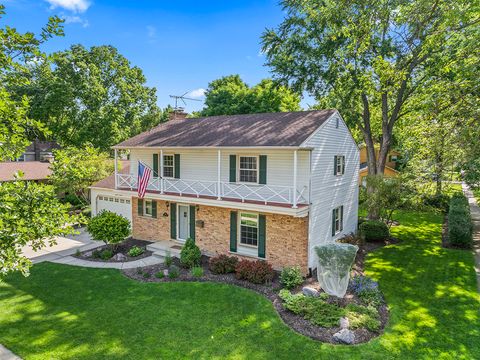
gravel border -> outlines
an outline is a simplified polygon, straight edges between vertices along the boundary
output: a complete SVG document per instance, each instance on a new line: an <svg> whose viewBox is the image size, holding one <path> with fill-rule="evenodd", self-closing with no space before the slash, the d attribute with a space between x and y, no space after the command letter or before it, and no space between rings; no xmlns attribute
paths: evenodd
<svg viewBox="0 0 480 360"><path fill-rule="evenodd" d="M299 315L297 315L284 308L282 301L278 294L278 292L281 288L277 274L271 284L263 285L254 284L243 280L239 280L232 274L223 274L219 275L213 274L208 270L208 258L202 255L202 266L204 269L204 275L200 278L193 277L188 270L180 268L180 277L173 279L166 277L160 279L155 277L156 273L167 268L165 264L161 264L139 268L122 270L123 275L136 281L147 282L178 282L182 281L193 282L209 282L232 285L251 290L256 292L262 295L272 302L273 306L284 323L293 330L300 334L315 340L326 343L339 344L333 340L333 334L340 331L341 327L327 328L323 328L313 324ZM384 303L378 310L379 312L381 325L379 331L375 332L365 329L351 329L355 335L355 344L365 343L382 334L389 317L387 306ZM302 286L308 285L319 288L318 282L312 276L306 280ZM174 258L174 265L179 266L180 264L178 259ZM301 291L301 287L291 290L295 292ZM143 276L146 273L150 275L147 277ZM343 298L341 302L346 302Z"/></svg>

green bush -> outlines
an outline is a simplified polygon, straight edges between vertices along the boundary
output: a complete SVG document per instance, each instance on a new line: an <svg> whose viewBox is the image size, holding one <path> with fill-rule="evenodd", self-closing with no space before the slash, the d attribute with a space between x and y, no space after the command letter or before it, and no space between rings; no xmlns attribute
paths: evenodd
<svg viewBox="0 0 480 360"><path fill-rule="evenodd" d="M280 275L280 281L284 288L289 289L295 288L297 286L301 285L303 282L303 277L300 269L297 265L297 267L284 267Z"/></svg>
<svg viewBox="0 0 480 360"><path fill-rule="evenodd" d="M87 228L88 231L94 240L102 241L106 244L109 244L115 246L126 238L130 233L130 221L127 219L115 213L108 211L103 211L88 221Z"/></svg>
<svg viewBox="0 0 480 360"><path fill-rule="evenodd" d="M201 252L199 248L192 239L188 238L186 241L181 251L180 256L180 261L182 265L187 268L191 268L200 264L201 256Z"/></svg>
<svg viewBox="0 0 480 360"><path fill-rule="evenodd" d="M445 212L449 210L449 204L450 198L448 195L444 194L435 194L433 195L427 194L422 196L423 204L427 206L436 208L440 209Z"/></svg>
<svg viewBox="0 0 480 360"><path fill-rule="evenodd" d="M469 206L467 198L463 194L459 193L453 196L450 202L448 217L448 237L450 244L460 247L469 248L472 246L473 240L472 236L473 228Z"/></svg>
<svg viewBox="0 0 480 360"><path fill-rule="evenodd" d="M107 260L113 257L113 253L112 250L108 249L103 249L105 250L96 250L92 253L92 257L97 258L104 259L102 260Z"/></svg>
<svg viewBox="0 0 480 360"><path fill-rule="evenodd" d="M180 273L180 271L178 267L174 265L173 265L169 268L169 272L168 276L170 279L174 279L179 277Z"/></svg>
<svg viewBox="0 0 480 360"><path fill-rule="evenodd" d="M203 268L199 266L196 266L191 269L191 273L193 277L197 277L198 278L203 276L204 272Z"/></svg>
<svg viewBox="0 0 480 360"><path fill-rule="evenodd" d="M68 203L73 207L78 208L82 206L83 204L83 202L74 194L69 194L66 194L63 199L63 202Z"/></svg>
<svg viewBox="0 0 480 360"><path fill-rule="evenodd" d="M351 329L366 328L372 331L377 331L381 325L378 311L374 308L369 306L367 307L354 304L350 304L343 308L337 305L328 303L320 298L306 296L302 294L291 294L287 289L281 289L279 294L285 308L294 313L301 316L316 325L329 328L338 326L341 317L348 317Z"/></svg>
<svg viewBox="0 0 480 360"><path fill-rule="evenodd" d="M167 251L164 259L164 262L167 267L170 267L172 264L173 263L173 259L170 252L171 251Z"/></svg>
<svg viewBox="0 0 480 360"><path fill-rule="evenodd" d="M375 242L376 241L381 241L386 240L389 236L389 231L388 227L384 222L377 220L367 220L360 225L360 233L363 238L367 241Z"/></svg>
<svg viewBox="0 0 480 360"><path fill-rule="evenodd" d="M140 256L140 255L144 253L144 249L140 247L136 246L133 246L129 249L128 254L129 256L134 257Z"/></svg>
<svg viewBox="0 0 480 360"><path fill-rule="evenodd" d="M238 262L238 258L233 256L229 256L222 254L215 257L209 258L209 269L212 273L217 274L222 274L231 273L235 272L235 269Z"/></svg>
<svg viewBox="0 0 480 360"><path fill-rule="evenodd" d="M163 279L165 276L163 270L162 270L158 272L156 274L155 272L155 277L159 279Z"/></svg>
<svg viewBox="0 0 480 360"><path fill-rule="evenodd" d="M237 279L242 280L246 280L253 283L258 284L262 284L267 283L272 281L274 277L274 271L271 265L265 261L260 260L254 261L244 260L240 260L235 269L235 275Z"/></svg>

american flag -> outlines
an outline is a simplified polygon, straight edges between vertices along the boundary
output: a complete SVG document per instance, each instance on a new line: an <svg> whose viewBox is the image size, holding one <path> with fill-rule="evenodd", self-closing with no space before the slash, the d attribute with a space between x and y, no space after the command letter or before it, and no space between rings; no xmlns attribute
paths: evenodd
<svg viewBox="0 0 480 360"><path fill-rule="evenodd" d="M147 166L140 161L139 160L138 167L138 196L139 198L143 198L145 194L148 184L152 171L150 167Z"/></svg>

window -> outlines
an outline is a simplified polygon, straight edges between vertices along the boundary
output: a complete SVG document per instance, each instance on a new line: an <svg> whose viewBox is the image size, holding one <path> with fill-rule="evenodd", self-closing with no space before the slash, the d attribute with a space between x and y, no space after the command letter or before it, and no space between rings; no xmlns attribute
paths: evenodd
<svg viewBox="0 0 480 360"><path fill-rule="evenodd" d="M144 216L148 216L151 217L152 215L152 200L144 200L143 213Z"/></svg>
<svg viewBox="0 0 480 360"><path fill-rule="evenodd" d="M109 201L112 202L113 202L113 198L109 198Z"/></svg>
<svg viewBox="0 0 480 360"><path fill-rule="evenodd" d="M239 228L240 235L239 237L241 245L244 245L257 247L258 243L258 215L249 213L240 213L240 230Z"/></svg>
<svg viewBox="0 0 480 360"><path fill-rule="evenodd" d="M117 202L118 204L119 200L118 198L117 198L115 198L115 202Z"/></svg>
<svg viewBox="0 0 480 360"><path fill-rule="evenodd" d="M389 158L389 162L396 162L398 158L397 157L396 155L390 155Z"/></svg>
<svg viewBox="0 0 480 360"><path fill-rule="evenodd" d="M126 204L130 204L130 200L126 200Z"/></svg>
<svg viewBox="0 0 480 360"><path fill-rule="evenodd" d="M25 160L25 154L23 154L15 160L18 162L24 162Z"/></svg>
<svg viewBox="0 0 480 360"><path fill-rule="evenodd" d="M253 156L239 156L239 182L258 183L258 176L257 157Z"/></svg>
<svg viewBox="0 0 480 360"><path fill-rule="evenodd" d="M343 206L342 206L335 208L333 211L333 219L332 223L333 227L334 230L332 232L334 236L343 230Z"/></svg>
<svg viewBox="0 0 480 360"><path fill-rule="evenodd" d="M125 200L124 199L120 199L120 203L125 203Z"/></svg>
<svg viewBox="0 0 480 360"><path fill-rule="evenodd" d="M174 155L164 155L163 158L163 177L172 178L174 177Z"/></svg>
<svg viewBox="0 0 480 360"><path fill-rule="evenodd" d="M337 175L343 175L345 171L345 156L341 155L336 155L335 158L335 165L334 174Z"/></svg>

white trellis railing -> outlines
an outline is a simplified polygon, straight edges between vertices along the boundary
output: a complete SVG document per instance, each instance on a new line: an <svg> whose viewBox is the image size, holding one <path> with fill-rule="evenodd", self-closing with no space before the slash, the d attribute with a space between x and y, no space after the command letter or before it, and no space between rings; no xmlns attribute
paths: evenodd
<svg viewBox="0 0 480 360"><path fill-rule="evenodd" d="M210 197L241 200L242 202L247 201L256 201L266 203L271 203L294 204L294 196L296 196L296 204L304 204L308 203L308 191L305 185L299 192L298 188L293 195L293 188L286 186L266 185L254 184L254 185L224 182L193 180L152 177L149 182L146 190L164 193L186 195L192 195L198 197L206 196ZM137 188L137 177L129 174L117 174L117 188L133 190Z"/></svg>

